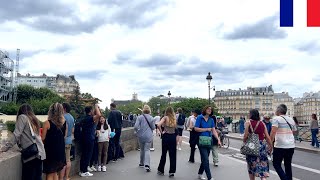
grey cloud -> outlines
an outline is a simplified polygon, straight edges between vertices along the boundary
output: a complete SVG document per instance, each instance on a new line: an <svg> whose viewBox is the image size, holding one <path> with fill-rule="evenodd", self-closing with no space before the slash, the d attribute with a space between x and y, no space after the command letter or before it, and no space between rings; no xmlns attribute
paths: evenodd
<svg viewBox="0 0 320 180"><path fill-rule="evenodd" d="M74 47L69 45L61 45L63 46L59 46L51 50L50 51L50 52L59 53L65 53L71 51L73 48L74 50Z"/></svg>
<svg viewBox="0 0 320 180"><path fill-rule="evenodd" d="M316 75L318 76L313 77L312 81L319 82L320 82L320 75Z"/></svg>
<svg viewBox="0 0 320 180"><path fill-rule="evenodd" d="M182 57L177 56L173 56L162 54L155 54L148 58L144 59L138 59L136 58L134 53L130 52L122 52L124 53L120 53L117 55L117 59L112 63L119 64L129 64L141 67L155 67L159 69L164 69L168 68L164 66L173 66L180 62L182 58Z"/></svg>
<svg viewBox="0 0 320 180"><path fill-rule="evenodd" d="M96 0L94 2L107 8L111 8L115 12L111 15L110 22L126 25L131 28L138 28L145 27L149 26L153 24L164 16L163 12L159 14L155 13L159 8L160 7L170 4L168 0L142 0L138 1L126 0L111 0L107 1L103 0Z"/></svg>
<svg viewBox="0 0 320 180"><path fill-rule="evenodd" d="M146 85L145 81L141 87L141 84L142 83L136 83L140 85L140 86L137 86L137 89L139 89L139 94L142 94L147 97L155 96L159 96L157 95L162 94L168 92L171 88L172 90L173 86L168 84L162 83L156 83L158 82L151 83L147 83Z"/></svg>
<svg viewBox="0 0 320 180"><path fill-rule="evenodd" d="M75 4L69 3L62 3L60 0L52 1L34 0L30 1L12 0L8 1L0 0L0 3L4 5L0 7L0 24L7 21L15 21L38 30L54 33L71 35L81 33L91 33L103 25L108 24L116 24L125 25L131 28L143 28L151 25L165 15L161 12L157 12L158 8L168 4L168 0L146 0L142 1L120 0L113 0L109 1L101 0L96 0L90 3L100 9L98 12L90 17L86 20L81 19L77 14L77 8Z"/></svg>
<svg viewBox="0 0 320 180"><path fill-rule="evenodd" d="M318 42L319 41L313 40L308 42L295 45L294 48L298 50L298 51L305 52L311 55L315 55L315 54L319 53L320 45Z"/></svg>
<svg viewBox="0 0 320 180"><path fill-rule="evenodd" d="M108 72L105 70L90 70L88 71L80 71L74 72L71 74L75 74L76 78L79 79L91 79L95 80L99 79L106 73Z"/></svg>
<svg viewBox="0 0 320 180"><path fill-rule="evenodd" d="M255 39L282 39L287 37L287 33L279 28L278 21L279 17L276 15L277 16L272 16L261 20L253 24L247 24L237 27L230 33L226 33L224 36L225 39L230 40L234 40Z"/></svg>

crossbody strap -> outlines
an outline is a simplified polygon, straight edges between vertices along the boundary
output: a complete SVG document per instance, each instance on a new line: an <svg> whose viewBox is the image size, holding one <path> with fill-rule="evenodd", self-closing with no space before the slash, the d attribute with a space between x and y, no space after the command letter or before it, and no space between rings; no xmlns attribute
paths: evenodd
<svg viewBox="0 0 320 180"><path fill-rule="evenodd" d="M259 124L260 124L260 122L259 120L255 127L254 130L251 124L251 120L249 125L250 125L251 132L254 133L255 133L256 129L257 129Z"/></svg>
<svg viewBox="0 0 320 180"><path fill-rule="evenodd" d="M31 133L32 137L32 142L35 143L35 137L34 132L29 119L28 120L27 119L28 123Z"/></svg>
<svg viewBox="0 0 320 180"><path fill-rule="evenodd" d="M149 128L150 126L151 132L152 130L151 126L148 120L145 115L144 113L143 115L145 119L148 124Z"/></svg>
<svg viewBox="0 0 320 180"><path fill-rule="evenodd" d="M289 126L292 132L293 129L290 123L287 122L289 121L285 120L287 119L282 116L279 117L282 117L284 119Z"/></svg>

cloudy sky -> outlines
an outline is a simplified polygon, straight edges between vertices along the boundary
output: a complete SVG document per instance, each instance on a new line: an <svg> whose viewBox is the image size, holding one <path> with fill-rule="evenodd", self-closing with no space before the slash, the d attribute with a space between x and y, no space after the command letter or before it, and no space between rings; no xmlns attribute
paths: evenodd
<svg viewBox="0 0 320 180"><path fill-rule="evenodd" d="M61 1L23 0L0 1L0 48L11 53L11 57L15 59L14 50L20 47L21 51L20 70L22 74L28 73L38 75L45 73L49 75L64 74L69 75L74 73L81 86L82 92L90 92L104 101L101 105L107 105L111 99L130 99L133 92L137 92L140 99L147 101L151 96L166 94L170 90L173 96L204 97L208 95L206 76L209 71L213 76L212 84L219 90L245 88L249 86L267 86L272 84L276 92L287 91L294 97L300 97L304 91L320 91L320 50L320 28L306 28L305 1L295 2L295 28L279 28L279 0L226 0L222 1L204 0L68 0Z"/></svg>

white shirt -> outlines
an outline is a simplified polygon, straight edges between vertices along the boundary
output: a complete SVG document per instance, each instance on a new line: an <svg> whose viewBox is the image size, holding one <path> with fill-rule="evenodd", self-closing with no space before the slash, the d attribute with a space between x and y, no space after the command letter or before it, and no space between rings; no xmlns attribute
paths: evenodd
<svg viewBox="0 0 320 180"><path fill-rule="evenodd" d="M285 116L276 116L272 121L272 126L277 127L278 129L275 136L275 145L273 145L277 148L289 149L290 148L295 148L295 140L292 131L296 131L297 129L297 128L294 121L291 117ZM288 124L289 122L290 126ZM287 119L287 123L286 121Z"/></svg>
<svg viewBox="0 0 320 180"><path fill-rule="evenodd" d="M160 122L161 118L160 116L155 116L154 118L155 124L158 124Z"/></svg>
<svg viewBox="0 0 320 180"><path fill-rule="evenodd" d="M194 127L196 120L195 116L193 115L189 117L188 124L188 128L192 125L192 127ZM191 124L191 123L192 123L193 124Z"/></svg>
<svg viewBox="0 0 320 180"><path fill-rule="evenodd" d="M109 142L110 128L109 124L108 126L108 129L106 130L104 130L103 125L101 125L101 129L99 131L98 142Z"/></svg>

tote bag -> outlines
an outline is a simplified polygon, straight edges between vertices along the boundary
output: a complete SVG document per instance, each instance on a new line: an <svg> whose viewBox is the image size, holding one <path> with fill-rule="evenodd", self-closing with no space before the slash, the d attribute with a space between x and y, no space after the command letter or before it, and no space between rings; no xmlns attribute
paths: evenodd
<svg viewBox="0 0 320 180"><path fill-rule="evenodd" d="M258 126L260 122L260 120L256 125L254 129L253 129L250 121L250 126L251 132L248 136L248 137L247 141L243 144L240 150L241 154L245 155L258 156L260 155L260 147L261 147L259 139L259 135L254 133Z"/></svg>

